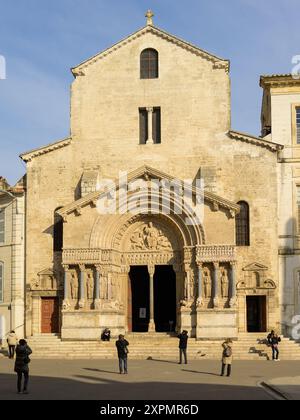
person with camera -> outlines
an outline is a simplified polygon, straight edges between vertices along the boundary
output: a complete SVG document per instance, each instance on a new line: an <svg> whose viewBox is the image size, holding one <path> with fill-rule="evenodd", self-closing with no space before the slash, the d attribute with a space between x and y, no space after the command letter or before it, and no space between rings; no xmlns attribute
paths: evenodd
<svg viewBox="0 0 300 420"><path fill-rule="evenodd" d="M120 374L122 374L124 370L124 374L128 374L128 362L127 364L128 359L128 355L129 351L128 350L129 342L125 339L124 335L119 335L119 339L116 343L117 350L118 354L119 364L119 368Z"/></svg>
<svg viewBox="0 0 300 420"><path fill-rule="evenodd" d="M229 339L227 339L222 345L223 349L222 358L222 369L221 376L224 376L226 367L227 365L227 377L230 377L231 373L232 362L233 358L232 345L232 341Z"/></svg>

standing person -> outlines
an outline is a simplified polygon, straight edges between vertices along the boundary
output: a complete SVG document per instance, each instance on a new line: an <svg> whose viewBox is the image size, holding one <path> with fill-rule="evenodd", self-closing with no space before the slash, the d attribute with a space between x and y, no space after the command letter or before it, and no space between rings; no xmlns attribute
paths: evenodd
<svg viewBox="0 0 300 420"><path fill-rule="evenodd" d="M276 334L274 330L273 329L269 335L268 335L267 339L269 344L272 348L272 360L275 361L280 361L279 356L279 350L278 346L280 341L281 343L281 339L280 336Z"/></svg>
<svg viewBox="0 0 300 420"><path fill-rule="evenodd" d="M119 363L119 368L120 374L122 374L124 370L124 374L128 374L128 366L127 361L129 352L127 347L129 346L129 342L125 339L124 335L119 335L119 339L120 340L116 341L116 345L118 353Z"/></svg>
<svg viewBox="0 0 300 420"><path fill-rule="evenodd" d="M180 359L179 364L182 364L182 355L183 355L185 360L185 364L187 364L187 350L188 336L188 332L185 330L184 329L182 333L178 335L179 340L179 351Z"/></svg>
<svg viewBox="0 0 300 420"><path fill-rule="evenodd" d="M222 345L223 349L222 360L222 369L221 376L224 376L226 365L227 367L227 377L230 377L231 373L231 369L233 357L232 354L233 354L232 349L232 341L229 339L227 339Z"/></svg>
<svg viewBox="0 0 300 420"><path fill-rule="evenodd" d="M20 395L22 388L22 378L24 374L24 379L23 394L28 394L29 369L28 365L30 361L29 356L32 352L32 351L25 340L20 340L18 345L16 349L16 354L15 369L14 369L18 376L17 387L18 392Z"/></svg>
<svg viewBox="0 0 300 420"><path fill-rule="evenodd" d="M16 334L15 331L11 331L8 335L7 341L8 345L9 353L9 358L12 359L14 358L15 350L15 348L18 342L18 339Z"/></svg>

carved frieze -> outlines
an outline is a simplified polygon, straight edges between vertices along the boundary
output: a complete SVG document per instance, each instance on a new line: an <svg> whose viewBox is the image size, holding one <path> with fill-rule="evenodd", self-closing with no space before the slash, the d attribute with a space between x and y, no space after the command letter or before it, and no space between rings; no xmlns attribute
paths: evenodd
<svg viewBox="0 0 300 420"><path fill-rule="evenodd" d="M236 247L233 245L205 245L201 246L196 246L196 259L197 263L206 262L228 262L236 260Z"/></svg>
<svg viewBox="0 0 300 420"><path fill-rule="evenodd" d="M148 250L155 251L159 250L172 249L172 245L166 234L162 229L157 227L152 222L146 223L148 224L143 224L131 234L130 241L130 247L131 251L138 250Z"/></svg>

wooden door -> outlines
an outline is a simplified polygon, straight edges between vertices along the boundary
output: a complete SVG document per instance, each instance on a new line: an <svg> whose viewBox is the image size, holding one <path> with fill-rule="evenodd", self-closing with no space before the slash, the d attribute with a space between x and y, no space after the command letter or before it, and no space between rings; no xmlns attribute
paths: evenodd
<svg viewBox="0 0 300 420"><path fill-rule="evenodd" d="M58 299L56 298L42 298L42 326L41 330L42 334L58 333L59 331L59 310Z"/></svg>

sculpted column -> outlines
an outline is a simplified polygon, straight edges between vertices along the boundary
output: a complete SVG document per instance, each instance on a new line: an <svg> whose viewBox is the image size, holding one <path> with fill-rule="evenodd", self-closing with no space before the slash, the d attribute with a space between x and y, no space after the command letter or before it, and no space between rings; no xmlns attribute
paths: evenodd
<svg viewBox="0 0 300 420"><path fill-rule="evenodd" d="M68 277L69 267L68 265L63 265L64 271L64 292L63 309L65 310L69 309L70 305L69 298L70 293L69 292L69 281Z"/></svg>
<svg viewBox="0 0 300 420"><path fill-rule="evenodd" d="M150 279L149 278L150 284L150 318L148 332L155 332L156 330L154 318L154 280L155 266L148 266L148 270Z"/></svg>
<svg viewBox="0 0 300 420"><path fill-rule="evenodd" d="M213 291L213 300L214 308L218 308L219 306L219 262L215 262L217 263L213 263L214 267L214 271L213 286L214 284Z"/></svg>
<svg viewBox="0 0 300 420"><path fill-rule="evenodd" d="M101 302L100 298L101 280L101 267L100 265L96 265L95 268L96 272L95 283L95 296L94 309L99 310L100 308Z"/></svg>
<svg viewBox="0 0 300 420"><path fill-rule="evenodd" d="M79 308L84 308L85 304L85 265L79 265L80 270L79 289Z"/></svg>
<svg viewBox="0 0 300 420"><path fill-rule="evenodd" d="M203 264L201 263L197 263L198 271L198 291L197 302L197 306L200 307L203 305L203 300L202 283L202 272Z"/></svg>
<svg viewBox="0 0 300 420"><path fill-rule="evenodd" d="M236 305L236 300L237 296L236 289L236 262L231 262L231 270L230 289L230 299L229 304L231 308L234 308Z"/></svg>

